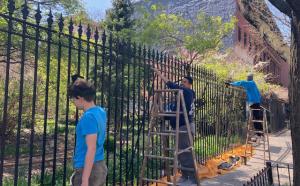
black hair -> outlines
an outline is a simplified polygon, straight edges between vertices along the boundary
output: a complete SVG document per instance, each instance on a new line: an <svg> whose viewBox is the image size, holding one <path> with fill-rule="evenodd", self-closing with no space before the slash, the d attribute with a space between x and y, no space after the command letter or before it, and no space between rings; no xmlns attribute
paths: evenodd
<svg viewBox="0 0 300 186"><path fill-rule="evenodd" d="M189 76L188 76L183 77L188 80L188 81L192 86L193 82L193 78Z"/></svg>
<svg viewBox="0 0 300 186"><path fill-rule="evenodd" d="M96 95L96 90L94 85L93 84L93 83L81 78L81 76L75 75L72 76L72 80L73 82L68 88L68 93L70 98L74 98L83 97L86 101L90 102L94 100ZM76 79L74 78L73 77L76 77Z"/></svg>

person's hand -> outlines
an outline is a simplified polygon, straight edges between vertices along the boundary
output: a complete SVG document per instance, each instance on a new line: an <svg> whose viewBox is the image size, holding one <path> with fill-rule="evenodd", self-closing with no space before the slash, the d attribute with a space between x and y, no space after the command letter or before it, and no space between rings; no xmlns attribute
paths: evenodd
<svg viewBox="0 0 300 186"><path fill-rule="evenodd" d="M155 68L152 68L153 71L158 75L160 75L161 74L159 70Z"/></svg>

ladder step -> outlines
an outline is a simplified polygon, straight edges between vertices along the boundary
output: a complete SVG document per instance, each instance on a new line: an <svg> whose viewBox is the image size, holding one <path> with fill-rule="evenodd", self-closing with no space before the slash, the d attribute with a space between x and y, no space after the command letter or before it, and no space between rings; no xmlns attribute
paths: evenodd
<svg viewBox="0 0 300 186"><path fill-rule="evenodd" d="M176 136L176 134L174 133L160 132L150 132L151 135L156 135L169 136Z"/></svg>
<svg viewBox="0 0 300 186"><path fill-rule="evenodd" d="M251 109L250 107L250 110L255 111L255 110L259 110L259 111L263 109Z"/></svg>
<svg viewBox="0 0 300 186"><path fill-rule="evenodd" d="M182 170L191 171L195 171L195 169L194 168L190 168L178 166L177 169ZM170 165L171 168L174 168L174 165Z"/></svg>
<svg viewBox="0 0 300 186"><path fill-rule="evenodd" d="M176 117L176 114L162 113L158 113L157 116L160 117Z"/></svg>
<svg viewBox="0 0 300 186"><path fill-rule="evenodd" d="M175 114L178 112L167 111L169 112L163 112L166 114ZM181 110L179 113L178 111L179 114L183 114L183 112Z"/></svg>
<svg viewBox="0 0 300 186"><path fill-rule="evenodd" d="M150 158L162 159L169 160L174 160L174 158L161 156L151 155L145 155L145 157Z"/></svg>
<svg viewBox="0 0 300 186"><path fill-rule="evenodd" d="M173 133L176 134L176 130L168 130L164 131L161 132ZM188 131L183 131L179 130L179 133L188 133Z"/></svg>
<svg viewBox="0 0 300 186"><path fill-rule="evenodd" d="M263 123L265 121L261 120L252 120L252 122L258 122Z"/></svg>
<svg viewBox="0 0 300 186"><path fill-rule="evenodd" d="M193 147L191 146L178 152L178 155L185 152L191 152L189 151L193 149Z"/></svg>
<svg viewBox="0 0 300 186"><path fill-rule="evenodd" d="M249 131L261 134L264 134L264 132L259 130L249 130Z"/></svg>
<svg viewBox="0 0 300 186"><path fill-rule="evenodd" d="M173 183L171 182L164 181L152 179L144 178L141 180L149 182L161 183L162 184L173 185Z"/></svg>

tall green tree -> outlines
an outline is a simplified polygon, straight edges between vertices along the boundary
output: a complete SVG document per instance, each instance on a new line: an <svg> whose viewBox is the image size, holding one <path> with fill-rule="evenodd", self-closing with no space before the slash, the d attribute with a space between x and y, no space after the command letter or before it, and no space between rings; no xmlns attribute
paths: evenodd
<svg viewBox="0 0 300 186"><path fill-rule="evenodd" d="M222 18L218 16L208 16L201 12L197 15L197 19L193 21L174 14L168 14L158 9L156 5L152 5L150 13L144 12L142 17L138 23L138 31L136 34L136 40L154 47L164 51L174 52L184 58L191 63L209 50L219 49L222 45L222 39L229 34L231 34L235 27L236 20L233 16L229 22L223 22Z"/></svg>
<svg viewBox="0 0 300 186"><path fill-rule="evenodd" d="M106 18L104 22L105 28L110 31L115 35L119 36L120 38L129 39L133 34L133 29L135 22L133 18L134 8L131 0L113 0L112 5L114 6L106 12Z"/></svg>

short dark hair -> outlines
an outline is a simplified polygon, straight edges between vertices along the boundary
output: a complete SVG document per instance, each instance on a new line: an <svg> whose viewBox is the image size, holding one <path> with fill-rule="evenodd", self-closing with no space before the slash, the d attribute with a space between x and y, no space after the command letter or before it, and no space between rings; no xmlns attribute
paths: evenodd
<svg viewBox="0 0 300 186"><path fill-rule="evenodd" d="M74 98L83 97L86 101L90 102L94 100L96 96L96 91L95 87L92 82L86 80L81 78L77 78L68 88L68 93L70 98Z"/></svg>
<svg viewBox="0 0 300 186"><path fill-rule="evenodd" d="M193 78L189 76L186 76L183 78L187 79L190 84L193 84Z"/></svg>

